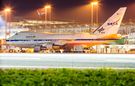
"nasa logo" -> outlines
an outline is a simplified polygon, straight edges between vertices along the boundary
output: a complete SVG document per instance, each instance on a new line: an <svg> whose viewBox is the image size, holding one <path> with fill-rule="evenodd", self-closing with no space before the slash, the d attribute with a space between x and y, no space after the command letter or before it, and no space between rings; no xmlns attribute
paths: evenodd
<svg viewBox="0 0 135 86"><path fill-rule="evenodd" d="M114 23L109 23L106 25L113 25L111 26L115 25L119 25L118 24L117 22L112 22Z"/></svg>
<svg viewBox="0 0 135 86"><path fill-rule="evenodd" d="M111 26L118 25L118 23L120 19L120 17L117 21L109 23L106 24L109 25L113 25Z"/></svg>

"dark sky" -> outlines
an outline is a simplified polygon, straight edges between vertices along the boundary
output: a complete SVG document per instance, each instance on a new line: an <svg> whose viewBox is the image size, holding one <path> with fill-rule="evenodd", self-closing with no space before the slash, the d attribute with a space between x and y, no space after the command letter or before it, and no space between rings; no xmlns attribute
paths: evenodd
<svg viewBox="0 0 135 86"><path fill-rule="evenodd" d="M77 22L90 22L90 2L93 0L0 0L0 10L2 10L6 7L12 7L12 11L13 15L21 16L38 17L36 10L40 8L42 8L47 4L51 4L52 6L52 20L55 19L62 19L75 20ZM124 17L124 20L135 19L135 0L99 0L99 22L104 21L109 17L117 10L121 7L128 7L126 13ZM95 19L95 16L94 17Z"/></svg>

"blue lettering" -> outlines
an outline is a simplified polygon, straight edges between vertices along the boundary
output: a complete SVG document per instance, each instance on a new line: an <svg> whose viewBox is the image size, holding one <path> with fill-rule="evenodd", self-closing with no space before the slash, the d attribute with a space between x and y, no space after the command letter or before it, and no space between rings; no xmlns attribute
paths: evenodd
<svg viewBox="0 0 135 86"><path fill-rule="evenodd" d="M112 22L114 23L107 23L107 25L113 25L111 26L115 25L119 25L118 24L117 22Z"/></svg>

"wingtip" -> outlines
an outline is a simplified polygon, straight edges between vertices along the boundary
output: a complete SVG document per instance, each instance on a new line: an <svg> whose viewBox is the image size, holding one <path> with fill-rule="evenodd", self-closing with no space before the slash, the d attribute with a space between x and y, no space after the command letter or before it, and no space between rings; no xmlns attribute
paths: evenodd
<svg viewBox="0 0 135 86"><path fill-rule="evenodd" d="M120 9L127 9L127 7L120 7Z"/></svg>

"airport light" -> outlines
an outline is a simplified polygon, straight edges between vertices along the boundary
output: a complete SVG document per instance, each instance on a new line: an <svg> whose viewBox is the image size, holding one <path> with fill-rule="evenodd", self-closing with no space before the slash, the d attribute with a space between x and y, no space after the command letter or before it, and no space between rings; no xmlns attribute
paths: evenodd
<svg viewBox="0 0 135 86"><path fill-rule="evenodd" d="M49 6L45 6L45 8L52 8Z"/></svg>
<svg viewBox="0 0 135 86"><path fill-rule="evenodd" d="M93 2L90 4L96 5L99 3L97 2Z"/></svg>
<svg viewBox="0 0 135 86"><path fill-rule="evenodd" d="M51 31L51 7L52 6L49 5L45 6L45 32L47 32L47 23L46 25L47 21L47 11L48 7L50 10L50 33Z"/></svg>
<svg viewBox="0 0 135 86"><path fill-rule="evenodd" d="M5 11L10 11L10 9L5 9Z"/></svg>
<svg viewBox="0 0 135 86"><path fill-rule="evenodd" d="M96 11L97 15L96 17L97 17L96 19L97 23L96 21L97 25L98 28L98 3L98 2L92 2L91 5L91 31L90 31L92 35L93 25L93 5L97 5L97 13Z"/></svg>

